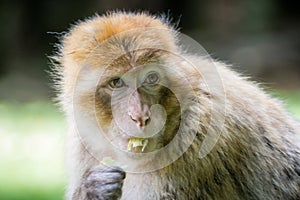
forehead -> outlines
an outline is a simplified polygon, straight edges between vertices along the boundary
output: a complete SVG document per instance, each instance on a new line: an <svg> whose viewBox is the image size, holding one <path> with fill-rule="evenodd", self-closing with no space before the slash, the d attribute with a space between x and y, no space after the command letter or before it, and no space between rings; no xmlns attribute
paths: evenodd
<svg viewBox="0 0 300 200"><path fill-rule="evenodd" d="M103 57L98 55L91 57L90 66L93 69L99 70L100 68L103 73L101 74L105 80L113 76L122 76L129 72L133 75L137 73L148 71L152 68L156 67L162 64L161 50L151 49L141 49L133 51L127 52L119 56L115 56L112 52L111 56L107 55L105 64L103 61ZM112 60L113 55L116 57Z"/></svg>
<svg viewBox="0 0 300 200"><path fill-rule="evenodd" d="M157 38L156 40L147 38L144 33L143 37L125 32L121 34L115 35L104 41L98 44L98 45L90 54L87 59L95 60L99 63L98 67L104 67L102 66L108 67L121 65L125 65L133 67L137 65L145 64L147 62L153 62L157 60L164 50L163 44Z"/></svg>

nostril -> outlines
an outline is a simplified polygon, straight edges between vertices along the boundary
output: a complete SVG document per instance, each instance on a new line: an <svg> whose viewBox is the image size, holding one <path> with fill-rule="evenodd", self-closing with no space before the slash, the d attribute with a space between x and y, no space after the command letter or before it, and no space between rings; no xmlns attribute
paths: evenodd
<svg viewBox="0 0 300 200"><path fill-rule="evenodd" d="M130 114L130 118L139 126L142 127L143 125L143 121L141 117L135 116L134 116Z"/></svg>
<svg viewBox="0 0 300 200"><path fill-rule="evenodd" d="M150 123L150 117L145 117L135 116L131 114L129 114L130 118L140 127L143 127Z"/></svg>
<svg viewBox="0 0 300 200"><path fill-rule="evenodd" d="M151 121L150 118L147 118L145 121L145 125L148 125L150 122Z"/></svg>
<svg viewBox="0 0 300 200"><path fill-rule="evenodd" d="M137 123L137 121L130 113L130 118L135 122Z"/></svg>

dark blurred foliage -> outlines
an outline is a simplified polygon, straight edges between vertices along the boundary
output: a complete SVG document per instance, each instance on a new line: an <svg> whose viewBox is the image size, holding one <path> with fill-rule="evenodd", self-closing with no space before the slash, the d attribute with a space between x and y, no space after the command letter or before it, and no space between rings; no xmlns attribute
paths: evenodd
<svg viewBox="0 0 300 200"><path fill-rule="evenodd" d="M300 78L300 42L299 38L300 32L300 8L296 1L288 0L209 0L205 1L193 0L188 1L158 0L147 1L137 0L118 1L114 0L101 0L79 1L56 0L46 1L38 0L10 1L0 2L0 20L1 25L0 45L0 99L32 100L38 98L47 98L52 96L52 90L48 87L49 82L46 71L49 67L49 61L46 55L52 55L54 50L53 45L58 42L57 36L67 30L71 24L97 13L102 14L110 10L126 10L135 11L147 10L154 14L168 13L175 23L179 21L179 26L181 31L195 39L214 57L229 63L233 63L236 69L248 75L254 75L256 80L272 83L271 87L294 88L299 88Z"/></svg>

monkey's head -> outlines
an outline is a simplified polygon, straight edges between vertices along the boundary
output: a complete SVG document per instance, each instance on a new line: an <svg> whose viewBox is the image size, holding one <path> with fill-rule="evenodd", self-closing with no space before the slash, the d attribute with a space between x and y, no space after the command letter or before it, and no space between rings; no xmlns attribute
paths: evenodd
<svg viewBox="0 0 300 200"><path fill-rule="evenodd" d="M188 87L192 81L187 78L193 76L187 68L181 68L186 61L177 55L179 50L176 44L176 32L161 20L144 14L119 14L112 14L105 17L96 17L74 27L66 36L63 41L60 60L63 67L62 90L61 98L64 107L69 116L78 116L76 124L84 121L82 128L78 129L83 139L88 138L96 144L102 142L91 136L91 132L95 132L95 126L100 129L106 143L110 143L124 151L143 153L152 152L168 144L179 130L183 112L188 103L187 99L191 99L194 91ZM80 132L89 132L84 135Z"/></svg>

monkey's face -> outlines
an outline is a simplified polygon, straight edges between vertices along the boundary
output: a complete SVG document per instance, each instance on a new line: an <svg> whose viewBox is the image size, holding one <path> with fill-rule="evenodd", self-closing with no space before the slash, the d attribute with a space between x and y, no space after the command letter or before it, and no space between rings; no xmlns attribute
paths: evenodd
<svg viewBox="0 0 300 200"><path fill-rule="evenodd" d="M96 112L97 120L103 131L106 137L112 144L125 151L140 152L150 152L160 148L168 144L176 132L180 121L180 104L175 94L172 90L172 85L176 79L172 73L168 72L168 69L158 63L146 63L148 64L137 66L115 66L107 69L103 74L99 82L95 96ZM148 143L144 145L131 146L130 141L139 140Z"/></svg>
<svg viewBox="0 0 300 200"><path fill-rule="evenodd" d="M113 148L122 150L119 155L123 155L123 152L146 153L150 156L165 153L168 157L169 152L177 152L177 147L181 148L174 156L180 155L192 141L198 122L199 111L193 106L193 112L183 112L191 105L195 105L195 95L194 85L198 85L198 76L193 75L193 66L187 59L176 52L176 48L171 47L163 42L169 38L160 36L165 36L162 29L149 30L141 29L119 34L99 44L96 48L89 52L88 57L84 56L82 61L78 62L80 70L73 73L69 77L78 76L76 88L74 94L76 96L73 109L78 116L76 123L84 145L93 152L97 153L100 157L104 155L109 155L109 150L105 154L104 150ZM189 126L188 131L182 131L182 126Z"/></svg>
<svg viewBox="0 0 300 200"><path fill-rule="evenodd" d="M223 100L225 95L218 72L203 48L189 38L181 35L158 20L144 18L131 21L131 16L121 17L117 19L93 20L75 28L64 39L59 62L65 67L59 72L61 89L61 103L66 112L72 132L78 131L80 137L77 137L88 152L96 158L101 160L106 155L118 160L126 159L125 164L131 163L131 170L149 171L163 167L178 159L192 144L201 124L208 124L215 119L221 121L225 118L211 105L217 105L216 108L223 108L224 102L220 103L218 101ZM208 137L210 148L215 142L210 140L218 132L211 126L200 131L207 135L212 130L212 137ZM133 156L135 162L128 162L128 151L141 153ZM148 161L156 161L157 158L162 159L161 163L153 162L150 166ZM208 152L206 144L204 152ZM135 166L141 166L138 170ZM212 115L210 111L215 111Z"/></svg>

